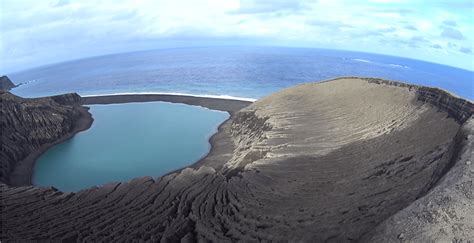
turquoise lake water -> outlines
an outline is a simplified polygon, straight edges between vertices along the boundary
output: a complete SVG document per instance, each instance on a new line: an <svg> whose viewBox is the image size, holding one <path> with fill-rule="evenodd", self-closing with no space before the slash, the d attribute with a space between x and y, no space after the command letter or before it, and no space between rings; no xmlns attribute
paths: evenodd
<svg viewBox="0 0 474 243"><path fill-rule="evenodd" d="M76 191L93 186L119 181L127 181L135 177L148 176L158 177L172 171L192 164L208 153L210 148L208 140L217 130L218 126L229 117L228 113L219 111L210 110L202 107L161 102L150 102L148 103L137 103L102 105L92 105L90 111L94 117L94 122L90 129L77 134L71 139L50 149L40 157L36 163L33 184L41 186L53 186L63 191Z"/></svg>

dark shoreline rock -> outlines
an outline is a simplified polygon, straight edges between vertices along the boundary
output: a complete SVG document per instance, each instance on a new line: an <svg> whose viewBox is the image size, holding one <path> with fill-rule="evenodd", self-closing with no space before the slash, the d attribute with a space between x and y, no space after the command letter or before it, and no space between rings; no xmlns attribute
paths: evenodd
<svg viewBox="0 0 474 243"><path fill-rule="evenodd" d="M68 94L50 97L29 99L24 99L16 96L8 92L0 91L0 126L2 130L2 149L0 153L1 162L0 177L0 182L6 183L16 186L31 185L31 179L34 162L42 153L52 146L70 138L78 132L89 128L92 123L91 115L87 112L88 108L80 106L81 98L78 94Z"/></svg>
<svg viewBox="0 0 474 243"><path fill-rule="evenodd" d="M453 96L444 91L424 89L417 86L376 79L344 78L317 84L303 84L268 96L239 111L234 111L231 119L221 125L214 145L216 153L212 153L199 164L156 179L149 177L138 178L125 183L114 183L73 193L63 193L53 189L29 187L16 187L0 184L1 223L0 238L7 240L47 239L86 241L215 241L219 242L240 241L274 241L349 242L358 240L375 242L404 240L409 241L423 240L428 241L462 239L472 239L473 194L471 161L473 137L472 120L473 104ZM138 97L121 97L129 101ZM444 214L450 215L450 219L444 219ZM427 207L426 200L433 203Z"/></svg>
<svg viewBox="0 0 474 243"><path fill-rule="evenodd" d="M0 79L0 90L3 91L8 91L16 87L18 87L6 76L1 76Z"/></svg>

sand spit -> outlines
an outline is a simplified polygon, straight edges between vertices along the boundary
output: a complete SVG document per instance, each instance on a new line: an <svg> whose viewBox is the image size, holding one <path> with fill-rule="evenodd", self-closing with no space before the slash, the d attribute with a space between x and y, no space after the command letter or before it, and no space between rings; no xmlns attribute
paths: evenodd
<svg viewBox="0 0 474 243"><path fill-rule="evenodd" d="M200 106L215 110L226 111L230 113L231 115L237 111L247 106L251 103L250 101L215 98L180 95L154 94L124 94L120 95L91 96L82 98L85 105L98 104L116 104L120 103L141 102L164 101L162 102L182 103L192 105Z"/></svg>
<svg viewBox="0 0 474 243"><path fill-rule="evenodd" d="M74 193L63 193L51 188L15 187L0 183L1 203L1 239L46 239L88 241L130 241L134 239L146 241L178 241L189 242L210 240L215 242L281 240L287 241L330 242L444 241L473 239L473 154L473 104L441 90L376 79L356 78L343 78L325 82L299 85L261 99L236 112L220 128L211 154L197 165L159 178L143 177L124 183L111 184Z"/></svg>

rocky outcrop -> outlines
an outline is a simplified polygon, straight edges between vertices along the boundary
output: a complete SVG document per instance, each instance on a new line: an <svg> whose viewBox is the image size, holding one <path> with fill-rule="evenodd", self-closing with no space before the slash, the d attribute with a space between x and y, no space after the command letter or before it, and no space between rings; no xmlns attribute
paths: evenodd
<svg viewBox="0 0 474 243"><path fill-rule="evenodd" d="M76 93L68 93L70 94L66 94L53 96L48 97L51 99L55 102L62 105L75 106L82 105L83 101L83 99Z"/></svg>
<svg viewBox="0 0 474 243"><path fill-rule="evenodd" d="M219 130L228 138L218 138L226 147L224 156L212 153L197 169L190 168L155 179L150 177L138 178L126 183L114 183L73 193L63 193L51 188L17 187L1 184L1 239L16 239L96 241L209 241L221 242L236 241L274 241L347 242L360 240L378 242L406 240L464 240L473 238L472 172L465 171L472 160L472 122L473 104L452 96L444 91L424 91L418 86L353 78L344 78L321 83L304 84L270 95L235 113ZM233 142L233 153L229 154L229 141ZM218 151L222 143L214 143Z"/></svg>
<svg viewBox="0 0 474 243"><path fill-rule="evenodd" d="M16 173L14 172L15 168L28 167L30 172L35 155L38 155L52 145L70 136L79 130L83 130L88 128L92 120L86 108L77 106L81 99L79 95L75 94L68 94L46 98L32 99L23 99L7 92L0 91L0 127L2 131L2 138L1 142L2 148L0 152L0 182L17 185L18 184L28 184L31 174L14 175L18 180L11 180L11 175ZM17 183L17 181L26 181L23 183Z"/></svg>
<svg viewBox="0 0 474 243"><path fill-rule="evenodd" d="M370 83L384 84L403 87L407 87L409 89L415 89L417 94L418 100L431 104L437 108L448 113L451 116L455 118L458 122L463 123L470 118L473 111L472 102L469 101L456 96L443 90L436 88L414 85L398 82L372 78L363 78Z"/></svg>
<svg viewBox="0 0 474 243"><path fill-rule="evenodd" d="M12 82L11 81L7 76L1 76L0 79L0 91L7 91L11 90L11 89L16 87L16 85Z"/></svg>

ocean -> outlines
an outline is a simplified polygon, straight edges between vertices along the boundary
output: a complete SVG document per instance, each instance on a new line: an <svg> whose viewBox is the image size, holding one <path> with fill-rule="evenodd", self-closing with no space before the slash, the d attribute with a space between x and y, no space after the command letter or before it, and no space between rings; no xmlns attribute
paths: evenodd
<svg viewBox="0 0 474 243"><path fill-rule="evenodd" d="M448 66L405 58L357 52L304 48L262 47L199 47L145 51L88 58L44 66L9 74L8 75L14 83L25 83L11 91L15 94L26 97L36 97L71 92L76 92L84 96L89 95L127 93L171 93L224 97L237 97L249 99L257 99L282 89L302 83L331 79L342 76L359 76L383 78L445 89L459 96L473 100L474 94L474 72Z"/></svg>
<svg viewBox="0 0 474 243"><path fill-rule="evenodd" d="M51 148L39 157L35 165L33 177L33 184L39 186L53 186L63 191L76 191L93 186L114 182L124 182L136 177L148 176L157 177L192 164L208 153L210 149L209 139L217 130L218 125L230 116L227 112L210 110L202 107L162 102L148 102L146 103L136 103L101 105L91 105L90 111L94 118L91 128L77 134L73 138Z"/></svg>

